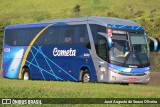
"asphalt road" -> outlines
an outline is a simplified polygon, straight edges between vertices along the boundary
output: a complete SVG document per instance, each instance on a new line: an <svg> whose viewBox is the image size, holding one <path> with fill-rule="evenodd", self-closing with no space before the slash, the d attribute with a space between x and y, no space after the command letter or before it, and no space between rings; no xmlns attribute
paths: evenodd
<svg viewBox="0 0 160 107"><path fill-rule="evenodd" d="M160 88L160 72L151 72L151 77L150 75L151 78L150 83L147 85L154 86L159 86Z"/></svg>

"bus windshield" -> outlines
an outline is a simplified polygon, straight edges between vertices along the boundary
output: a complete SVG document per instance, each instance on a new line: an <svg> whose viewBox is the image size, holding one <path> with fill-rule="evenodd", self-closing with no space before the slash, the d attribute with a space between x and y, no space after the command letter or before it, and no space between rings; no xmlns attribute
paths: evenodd
<svg viewBox="0 0 160 107"><path fill-rule="evenodd" d="M148 66L149 62L149 51L147 43L146 36L143 34L129 33L128 35L126 34L121 35L115 34L112 37L113 46L112 47L110 51L110 61L113 63L115 63L122 66L126 66L139 67L143 67Z"/></svg>

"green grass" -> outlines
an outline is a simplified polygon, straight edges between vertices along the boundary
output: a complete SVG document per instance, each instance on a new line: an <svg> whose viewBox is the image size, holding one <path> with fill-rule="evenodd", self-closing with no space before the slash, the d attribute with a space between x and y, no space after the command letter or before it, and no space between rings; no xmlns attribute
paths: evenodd
<svg viewBox="0 0 160 107"><path fill-rule="evenodd" d="M31 81L15 80L5 79L1 79L0 92L0 97L2 98L6 97L11 97L15 98L18 97L35 98L39 97L48 98L92 98L133 98L160 98L160 88L143 85L129 85L129 86L113 84L97 83L87 83L75 82L71 82L63 81L65 82L55 81Z"/></svg>
<svg viewBox="0 0 160 107"><path fill-rule="evenodd" d="M127 1L129 0L120 0L122 1L116 0L90 0L65 0L65 3L64 0L46 0L48 1L40 0L16 0L12 1L8 0L1 0L0 7L0 14L1 18L6 18L10 20L12 24L19 23L27 23L31 22L38 21L37 19L40 18L40 20L44 20L51 19L67 17L73 17L73 9L76 4L79 4L81 7L81 16L107 16L107 13L112 11L113 12L118 16L124 18L130 15L132 15L140 10L145 12L143 16L147 16L146 17L150 16L150 11L155 10L155 17L160 14L159 9L160 11L160 0L152 0L148 1L144 0L139 1L137 0L130 0L130 2Z"/></svg>
<svg viewBox="0 0 160 107"><path fill-rule="evenodd" d="M16 80L4 79L0 79L1 83L0 88L0 98L160 98L160 88L158 87L154 87L143 85L131 85L127 86L115 84L95 83L87 83L75 82L71 82L63 81L65 82L55 81L31 81ZM83 106L81 105L75 105L78 106ZM69 105L72 106L76 106L74 105ZM102 106L107 106L105 105L104 105ZM130 106L135 106L133 105L132 105Z"/></svg>

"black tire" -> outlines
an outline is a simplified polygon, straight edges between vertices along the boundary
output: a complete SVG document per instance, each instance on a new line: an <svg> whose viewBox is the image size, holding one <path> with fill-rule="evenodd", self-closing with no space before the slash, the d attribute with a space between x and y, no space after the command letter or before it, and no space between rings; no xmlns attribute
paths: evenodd
<svg viewBox="0 0 160 107"><path fill-rule="evenodd" d="M88 71L89 70L85 70L82 75L82 82L85 83L90 82L90 75Z"/></svg>
<svg viewBox="0 0 160 107"><path fill-rule="evenodd" d="M27 68L23 68L22 72L23 71L22 79L25 80L30 80L30 76L29 69Z"/></svg>

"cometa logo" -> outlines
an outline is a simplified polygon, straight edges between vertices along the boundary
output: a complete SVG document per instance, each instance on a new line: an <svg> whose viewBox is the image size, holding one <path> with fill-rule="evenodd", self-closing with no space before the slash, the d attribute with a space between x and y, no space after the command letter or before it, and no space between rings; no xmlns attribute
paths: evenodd
<svg viewBox="0 0 160 107"><path fill-rule="evenodd" d="M53 56L76 56L76 50L74 50L71 48L68 50L59 50L56 46L53 50Z"/></svg>

